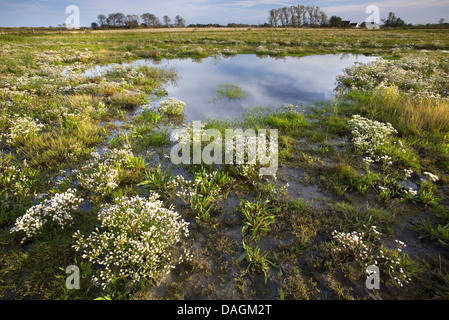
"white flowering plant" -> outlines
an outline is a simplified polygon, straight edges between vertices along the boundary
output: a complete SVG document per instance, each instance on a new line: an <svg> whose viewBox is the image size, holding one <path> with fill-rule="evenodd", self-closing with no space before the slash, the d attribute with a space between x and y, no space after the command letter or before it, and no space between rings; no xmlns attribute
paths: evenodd
<svg viewBox="0 0 449 320"><path fill-rule="evenodd" d="M26 140L37 135L42 129L44 125L38 122L39 121L28 116L15 114L10 118L7 119L9 129L7 133L1 133L0 137L6 138L6 143L16 146L23 144Z"/></svg>
<svg viewBox="0 0 449 320"><path fill-rule="evenodd" d="M347 121L353 136L353 142L356 150L368 153L372 156L379 153L382 153L382 147L386 144L390 143L390 136L397 133L397 130L389 123L384 123L362 117L359 115L353 115L351 120Z"/></svg>
<svg viewBox="0 0 449 320"><path fill-rule="evenodd" d="M74 214L78 209L83 199L78 197L76 189L68 189L66 192L58 193L49 199L45 199L42 203L35 205L28 209L25 214L17 219L14 226L10 229L10 233L21 232L25 233L25 237L21 240L23 242L36 235L43 232L44 228L51 231L57 226L63 228L70 224L74 218Z"/></svg>
<svg viewBox="0 0 449 320"><path fill-rule="evenodd" d="M407 193L408 197L407 198L413 202L422 202L425 206L434 207L438 204L439 200L440 201L444 199L437 197L437 187L436 183L439 181L439 177L433 173L427 172L423 172L424 177L421 178L421 182L418 190L411 190Z"/></svg>
<svg viewBox="0 0 449 320"><path fill-rule="evenodd" d="M169 115L180 115L182 112L186 104L185 102L181 101L176 98L171 97L167 99L160 102L158 108L160 112L165 113Z"/></svg>
<svg viewBox="0 0 449 320"><path fill-rule="evenodd" d="M237 53L237 51L229 48L227 47L221 50L222 55L229 55L227 56L236 55Z"/></svg>
<svg viewBox="0 0 449 320"><path fill-rule="evenodd" d="M449 96L449 92L443 79L447 78L448 72L447 64L442 61L443 57L428 55L424 56L420 55L409 55L398 60L377 59L376 61L366 64L362 64L347 68L342 75L337 76L338 88L343 90L352 89L357 89L367 91L381 87L396 87L404 94L412 95L418 97L444 98Z"/></svg>
<svg viewBox="0 0 449 320"><path fill-rule="evenodd" d="M365 231L360 232L356 231L350 232L339 232L335 230L331 233L336 242L336 246L333 250L334 254L343 259L351 258L357 261L361 266L365 267L372 265L379 267L381 280L387 281L388 280L395 285L402 287L411 281L411 277L414 272L411 266L411 262L406 255L402 253L402 249L406 247L406 244L399 240L395 240L396 248L394 249L387 248L380 243L382 233L377 230L376 226L369 226L364 225Z"/></svg>
<svg viewBox="0 0 449 320"><path fill-rule="evenodd" d="M74 248L82 254L82 258L86 259L98 267L98 272L92 280L105 289L112 280L123 279L138 281L148 278L152 278L163 272L169 272L178 263L190 259L189 252L186 248L178 252L178 256L175 251L175 247L183 237L189 236L188 223L183 220L179 214L171 209L165 208L163 202L159 200L157 193L152 193L146 198L138 196L116 198L113 204L107 204L102 206L98 216L101 225L88 235L84 237L79 230L74 235L76 242Z"/></svg>
<svg viewBox="0 0 449 320"><path fill-rule="evenodd" d="M130 146L126 145L123 149L110 149L106 148L102 154L95 152L91 153L92 158L83 166L76 176L79 181L79 183L82 187L98 196L102 197L110 195L113 190L117 188L122 178L124 170L137 165L143 161L141 158L134 155Z"/></svg>

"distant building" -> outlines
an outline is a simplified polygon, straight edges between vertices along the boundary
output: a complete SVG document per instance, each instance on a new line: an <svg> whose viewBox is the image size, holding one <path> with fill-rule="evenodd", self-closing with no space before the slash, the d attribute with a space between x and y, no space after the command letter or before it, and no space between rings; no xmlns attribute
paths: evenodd
<svg viewBox="0 0 449 320"><path fill-rule="evenodd" d="M350 22L349 27L354 28L358 28L361 26L357 23L351 23Z"/></svg>
<svg viewBox="0 0 449 320"><path fill-rule="evenodd" d="M341 27L349 27L351 22L349 21L351 20L342 20L341 25Z"/></svg>
<svg viewBox="0 0 449 320"><path fill-rule="evenodd" d="M364 28L373 30L374 29L380 29L380 25L372 21L373 22L362 22L364 23L360 24L360 28Z"/></svg>

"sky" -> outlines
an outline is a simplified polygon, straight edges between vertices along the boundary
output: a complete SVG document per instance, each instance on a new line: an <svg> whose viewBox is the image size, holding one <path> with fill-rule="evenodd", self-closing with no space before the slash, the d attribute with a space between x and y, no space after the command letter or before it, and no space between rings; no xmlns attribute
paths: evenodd
<svg viewBox="0 0 449 320"><path fill-rule="evenodd" d="M375 1L353 0L320 0L316 1L260 0L68 0L0 0L0 27L15 27L26 26L30 27L49 26L57 26L65 23L74 11L66 12L66 8L71 5L79 7L79 19L81 27L88 27L96 20L98 15L119 12L140 15L147 12L154 14L161 19L165 14L173 19L178 14L185 19L187 24L201 24L216 23L224 25L231 23L261 24L266 23L269 9L295 5L310 5L319 6L329 17L333 15L340 16L344 20L349 20L360 23L366 20L373 12L366 12L367 6L376 5L379 9L380 19L387 18L389 12L393 12L407 23L417 24L436 23L442 18L449 23L449 0L383 0Z"/></svg>

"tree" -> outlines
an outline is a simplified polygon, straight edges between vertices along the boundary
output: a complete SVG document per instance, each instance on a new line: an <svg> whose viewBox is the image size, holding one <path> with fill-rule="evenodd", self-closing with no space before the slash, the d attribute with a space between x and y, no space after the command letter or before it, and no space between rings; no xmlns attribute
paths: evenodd
<svg viewBox="0 0 449 320"><path fill-rule="evenodd" d="M390 27L400 27L405 25L405 21L398 17L396 17L395 13L391 12L390 11L387 19L382 19L382 22L383 20L385 26Z"/></svg>
<svg viewBox="0 0 449 320"><path fill-rule="evenodd" d="M141 15L141 19L142 18L144 24L148 27L157 27L161 26L161 23L159 19L153 14L149 13L145 13Z"/></svg>
<svg viewBox="0 0 449 320"><path fill-rule="evenodd" d="M115 26L115 18L113 13L109 14L106 20L106 24L109 26Z"/></svg>
<svg viewBox="0 0 449 320"><path fill-rule="evenodd" d="M163 17L164 24L168 29L170 26L171 19L166 15L164 16Z"/></svg>
<svg viewBox="0 0 449 320"><path fill-rule="evenodd" d="M288 26L295 27L310 26L321 27L325 27L329 25L329 22L327 16L318 6L308 5L307 6L301 5L285 7L270 10L268 16L268 22L270 26L275 27L280 26L284 27Z"/></svg>
<svg viewBox="0 0 449 320"><path fill-rule="evenodd" d="M185 27L186 23L184 19L180 16L178 14L175 18L175 22L178 28L179 27Z"/></svg>
<svg viewBox="0 0 449 320"><path fill-rule="evenodd" d="M125 21L126 27L131 28L137 28L139 25L139 16L134 14L135 15L127 15L126 18L126 23Z"/></svg>
<svg viewBox="0 0 449 320"><path fill-rule="evenodd" d="M329 26L329 23L327 15L322 11L320 9L319 15L319 19L320 27L325 27Z"/></svg>
<svg viewBox="0 0 449 320"><path fill-rule="evenodd" d="M312 25L314 24L313 14L314 8L314 7L310 5L307 5L305 8L305 10L307 13L309 17L309 23L307 24Z"/></svg>
<svg viewBox="0 0 449 320"><path fill-rule="evenodd" d="M342 19L341 17L336 16L332 16L329 20L330 26L333 27L341 27Z"/></svg>
<svg viewBox="0 0 449 320"><path fill-rule="evenodd" d="M304 15L305 13L305 9L304 5L299 5L295 7L294 8L294 9L297 21L298 27L303 26L305 23Z"/></svg>
<svg viewBox="0 0 449 320"><path fill-rule="evenodd" d="M277 27L278 23L279 15L277 9L271 9L269 12L269 19L268 17L269 24L273 27Z"/></svg>
<svg viewBox="0 0 449 320"><path fill-rule="evenodd" d="M110 26L119 27L123 27L125 24L125 15L122 13L113 13L109 14L106 20L107 25Z"/></svg>
<svg viewBox="0 0 449 320"><path fill-rule="evenodd" d="M106 25L107 21L107 17L105 15L101 14L97 16L97 20L100 27L104 27Z"/></svg>
<svg viewBox="0 0 449 320"><path fill-rule="evenodd" d="M299 26L298 22L298 18L296 14L296 7L292 6L288 8L289 13L290 17L290 23L292 27L297 27Z"/></svg>
<svg viewBox="0 0 449 320"><path fill-rule="evenodd" d="M95 30L99 29L99 25L95 22L93 22L91 23L91 27L94 31Z"/></svg>
<svg viewBox="0 0 449 320"><path fill-rule="evenodd" d="M115 18L116 25L117 27L121 27L125 26L125 18L126 18L124 14L122 13L116 13L114 14Z"/></svg>
<svg viewBox="0 0 449 320"><path fill-rule="evenodd" d="M288 8L289 7L284 7L280 9L281 14L280 12L282 18L284 22L283 21L283 26L288 26L290 23L290 12Z"/></svg>

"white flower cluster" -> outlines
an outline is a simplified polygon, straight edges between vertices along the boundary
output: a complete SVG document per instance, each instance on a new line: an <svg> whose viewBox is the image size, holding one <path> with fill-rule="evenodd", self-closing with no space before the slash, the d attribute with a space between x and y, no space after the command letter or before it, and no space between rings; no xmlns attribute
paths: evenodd
<svg viewBox="0 0 449 320"><path fill-rule="evenodd" d="M78 65L67 66L50 64L47 62L39 62L39 69L34 69L28 68L23 71L19 77L15 74L10 74L4 77L2 85L14 91L19 91L33 95L44 95L51 96L66 89L79 85L79 84L87 81L86 77L80 75L82 67Z"/></svg>
<svg viewBox="0 0 449 320"><path fill-rule="evenodd" d="M410 196L412 197L416 197L418 195L418 191L410 187L407 189L405 189L403 190L405 194Z"/></svg>
<svg viewBox="0 0 449 320"><path fill-rule="evenodd" d="M284 109L286 109L287 113L292 114L297 114L298 112L299 107L298 105L294 106L292 105L294 104L289 104L285 106L284 105Z"/></svg>
<svg viewBox="0 0 449 320"><path fill-rule="evenodd" d="M367 152L373 156L379 149L383 145L388 141L388 137L393 134L397 134L397 130L389 123L382 123L378 121L374 121L360 116L361 115L353 115L351 120L348 121L352 133L354 137L353 141L356 148L357 149L363 152Z"/></svg>
<svg viewBox="0 0 449 320"><path fill-rule="evenodd" d="M381 268L381 276L383 273L390 275L394 282L401 287L405 284L412 280L407 275L401 265L402 259L400 255L399 255L406 246L404 242L397 240L395 241L397 245L396 249L394 250L387 249L378 243L382 234L376 230L376 226L371 226L370 228L363 226L368 229L367 233L354 231L350 233L338 232L335 229L332 233L334 239L338 241L339 247L333 249L338 252L351 255L361 264L365 266L371 265L375 265Z"/></svg>
<svg viewBox="0 0 449 320"><path fill-rule="evenodd" d="M413 170L411 169L404 169L405 178L407 179L410 178L413 173Z"/></svg>
<svg viewBox="0 0 449 320"><path fill-rule="evenodd" d="M170 115L177 115L181 114L186 104L182 101L172 97L167 99L160 102L159 105L159 111L166 113Z"/></svg>
<svg viewBox="0 0 449 320"><path fill-rule="evenodd" d="M230 49L227 47L225 48L220 52L224 55L236 55L237 53L237 51L232 49Z"/></svg>
<svg viewBox="0 0 449 320"><path fill-rule="evenodd" d="M385 87L397 87L401 92L419 97L428 98L444 98L449 96L449 91L444 80L449 76L447 66L440 57L429 55L424 56L410 55L398 60L392 60L380 59L368 64L361 64L346 69L344 74L337 77L338 87L339 89L355 88L369 91L380 86Z"/></svg>
<svg viewBox="0 0 449 320"><path fill-rule="evenodd" d="M139 78L144 77L144 74L140 71L138 69L139 67L123 64L114 64L110 66L103 72L103 75L107 78L113 78L128 79Z"/></svg>
<svg viewBox="0 0 449 320"><path fill-rule="evenodd" d="M433 174L429 172L423 172L425 176L426 175L431 181L432 179L432 182L435 182L439 180L439 177L438 176Z"/></svg>
<svg viewBox="0 0 449 320"><path fill-rule="evenodd" d="M24 141L33 136L35 136L43 129L44 125L35 120L28 116L20 116L16 113L12 118L8 119L9 121L9 133L3 134L0 136L5 137L8 144L15 145L23 143Z"/></svg>
<svg viewBox="0 0 449 320"><path fill-rule="evenodd" d="M108 109L103 101L100 101L96 104L86 104L82 105L83 109L84 110L79 110L81 111L85 114L86 114L94 118L100 118L107 113Z"/></svg>
<svg viewBox="0 0 449 320"><path fill-rule="evenodd" d="M403 190L405 194L412 197L416 197L418 195L418 191L410 187L407 189L405 189ZM411 169L404 169L404 181L408 179L412 176L413 172L413 170Z"/></svg>
<svg viewBox="0 0 449 320"><path fill-rule="evenodd" d="M85 238L78 230L74 235L76 242L74 248L82 253L82 257L101 267L98 276L94 276L93 281L104 288L111 280L119 278L126 278L138 281L145 277L153 277L160 272L169 272L178 263L190 258L190 254L187 249L178 257L174 257L172 250L177 243L181 241L181 237L189 235L188 223L184 221L178 213L170 209L164 208L162 201L158 200L158 194L151 194L148 199L139 196L116 198L114 204L103 205L98 216L102 225Z"/></svg>
<svg viewBox="0 0 449 320"><path fill-rule="evenodd" d="M255 51L258 53L266 53L270 51L266 46L261 45L257 47L256 47Z"/></svg>
<svg viewBox="0 0 449 320"><path fill-rule="evenodd" d="M27 210L25 214L17 219L14 226L10 229L10 233L22 231L25 232L26 236L22 241L23 242L37 234L46 223L53 221L59 226L64 227L73 220L72 213L79 208L79 204L84 200L76 196L77 189L69 189L65 192L56 194L50 199L45 199L44 202L33 206Z"/></svg>
<svg viewBox="0 0 449 320"><path fill-rule="evenodd" d="M204 172L196 173L193 180L186 180L183 176L179 175L175 177L176 178L169 182L172 186L175 183L180 186L181 190L176 193L177 196L183 199L187 202L191 199L201 194L210 196L213 198L219 195L221 190L221 185L216 181L220 174L217 170L211 173Z"/></svg>
<svg viewBox="0 0 449 320"><path fill-rule="evenodd" d="M120 173L126 165L128 165L134 156L130 146L125 146L124 149L106 149L101 155L97 152L91 152L92 158L81 169L81 171L77 172L77 178L82 187L100 196L106 196L112 192L118 185L120 181Z"/></svg>

